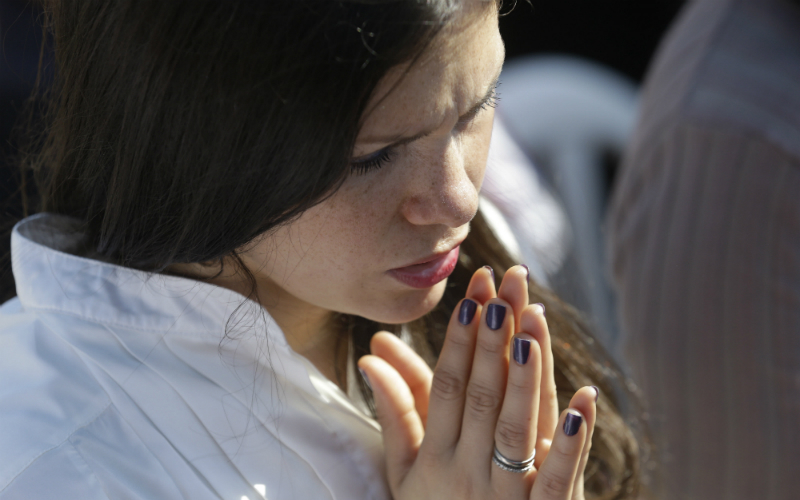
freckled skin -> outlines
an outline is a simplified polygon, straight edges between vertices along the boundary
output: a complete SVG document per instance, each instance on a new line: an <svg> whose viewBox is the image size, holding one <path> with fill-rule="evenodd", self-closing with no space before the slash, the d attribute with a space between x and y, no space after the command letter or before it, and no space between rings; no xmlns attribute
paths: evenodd
<svg viewBox="0 0 800 500"><path fill-rule="evenodd" d="M353 157L368 155L389 145L371 138L394 136L409 137L426 130L430 134L398 148L390 161L378 170L351 176L331 198L305 212L298 220L247 247L242 257L248 268L256 274L263 305L281 326L295 350L307 356L325 373L323 357L331 355L329 341L325 340L326 323L332 311L354 314L385 323L398 323L413 320L430 311L442 297L447 280L427 289L413 289L386 274L389 270L407 265L421 258L449 250L465 238L478 205L478 194L484 175L492 126L493 108L482 110L466 126L457 119L483 98L502 66L504 51L497 26L497 14L494 9L473 7L440 34L437 40L395 87L406 67L393 68L380 83L365 114L364 125L357 139ZM242 284L235 276L219 277L219 285L242 290Z"/></svg>

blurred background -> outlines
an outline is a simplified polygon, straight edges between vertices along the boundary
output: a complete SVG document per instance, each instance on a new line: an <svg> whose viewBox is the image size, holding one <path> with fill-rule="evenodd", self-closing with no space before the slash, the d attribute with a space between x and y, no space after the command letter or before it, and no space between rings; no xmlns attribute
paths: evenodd
<svg viewBox="0 0 800 500"><path fill-rule="evenodd" d="M613 297L604 277L601 223L622 147L634 118L636 93L660 38L684 2L676 0L653 0L646 2L627 0L535 0L506 3L500 25L507 49L507 68L501 81L499 119L512 142L500 144L502 163L508 163L510 148L524 156L515 157L522 168L531 169L540 195L550 206L532 206L533 214L553 214L541 224L525 223L524 212L516 211L520 200L493 198L507 219L519 221L511 227L520 244L522 257L538 270L537 277L556 290L561 296L588 313L610 350L614 351L617 328L613 313ZM35 3L28 0L0 0L0 185L0 299L5 300L15 294L8 255L10 227L22 216L19 173L15 163L16 147L11 130L19 123L24 104L36 78L41 46L40 12ZM504 176L502 167L489 172L496 178ZM523 201L533 198L531 190L520 194ZM43 53L46 65L50 55Z"/></svg>
<svg viewBox="0 0 800 500"><path fill-rule="evenodd" d="M41 50L41 41L40 10L34 3L27 0L0 0L0 301L4 302L15 295L14 285L10 267L10 233L14 223L23 216L22 199L20 192L20 173L16 163L15 153L17 149L16 138L11 134L15 126L21 123L21 115L24 111L24 105L36 81Z"/></svg>
<svg viewBox="0 0 800 500"><path fill-rule="evenodd" d="M607 349L620 361L621 355L614 299L607 275L603 222L622 152L635 123L639 88L660 41L685 2L677 0L654 0L647 2L623 0L594 1L582 0L534 1L530 4L520 1L500 20L500 27L506 44L507 61L499 90L501 102L497 110L498 120L527 158L540 186L554 197L556 206L551 209L563 212L566 227L551 227L548 235L546 224L516 226L512 228L523 249L533 247L539 250L535 255L523 255L525 262L539 261L543 280L563 298L586 313ZM514 226L515 216L508 212L526 200L519 198L504 213ZM537 242L561 239L561 245L542 245Z"/></svg>

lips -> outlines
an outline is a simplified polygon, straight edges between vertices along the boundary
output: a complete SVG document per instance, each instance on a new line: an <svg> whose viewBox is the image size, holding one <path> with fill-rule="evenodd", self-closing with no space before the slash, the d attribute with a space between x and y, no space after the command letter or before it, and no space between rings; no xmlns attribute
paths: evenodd
<svg viewBox="0 0 800 500"><path fill-rule="evenodd" d="M388 274L399 281L411 287L421 289L427 288L431 287L445 279L452 273L456 266L459 254L459 245L446 253L441 254L423 262L414 264L400 268L396 268L388 271Z"/></svg>

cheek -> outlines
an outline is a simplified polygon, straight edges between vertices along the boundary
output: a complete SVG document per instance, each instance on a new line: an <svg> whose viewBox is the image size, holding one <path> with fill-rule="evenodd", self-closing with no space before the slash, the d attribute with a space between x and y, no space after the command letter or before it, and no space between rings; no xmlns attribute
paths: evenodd
<svg viewBox="0 0 800 500"><path fill-rule="evenodd" d="M380 264L387 251L386 238L391 235L391 214L385 201L390 194L372 189L358 191L346 185L331 198L309 210L289 228L293 237L287 240L288 245L284 245L284 253L301 252L305 255L285 256L297 266L298 270L307 269L308 273L324 271L325 275L335 277L343 283L355 279L362 270L369 270Z"/></svg>
<svg viewBox="0 0 800 500"><path fill-rule="evenodd" d="M355 179L352 187L347 186L340 191L341 195L334 200L331 209L341 218L342 223L337 229L342 238L346 238L350 246L369 247L373 252L386 243L396 240L399 229L397 225L399 209L402 197L401 189L403 185L402 179L393 173L398 172L402 165L390 165L376 175Z"/></svg>

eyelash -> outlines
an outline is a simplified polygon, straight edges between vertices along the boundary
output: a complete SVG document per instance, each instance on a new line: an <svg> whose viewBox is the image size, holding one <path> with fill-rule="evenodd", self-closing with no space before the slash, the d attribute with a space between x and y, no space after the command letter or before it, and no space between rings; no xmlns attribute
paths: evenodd
<svg viewBox="0 0 800 500"><path fill-rule="evenodd" d="M371 171L379 169L392 160L394 155L394 151L392 147L377 151L363 160L351 162L351 172L357 175L363 175Z"/></svg>
<svg viewBox="0 0 800 500"><path fill-rule="evenodd" d="M497 82L492 89L491 93L486 101L484 101L480 108L482 111L488 107L495 108L498 106L500 99L500 94L498 88L501 82Z"/></svg>
<svg viewBox="0 0 800 500"><path fill-rule="evenodd" d="M356 175L364 175L372 171L378 170L393 159L395 152L393 148L390 147L385 149L377 151L365 159L351 162L351 172ZM500 99L499 92L496 90L499 83L493 88L489 97L477 108L475 112L461 120L460 123L464 124L472 120L482 111L489 107L496 108Z"/></svg>
<svg viewBox="0 0 800 500"><path fill-rule="evenodd" d="M500 99L500 95L498 91L498 87L501 83L499 81L494 87L488 97L474 112L467 116L462 119L459 123L463 124L467 123L476 117L482 111L488 108L495 108L498 106Z"/></svg>

